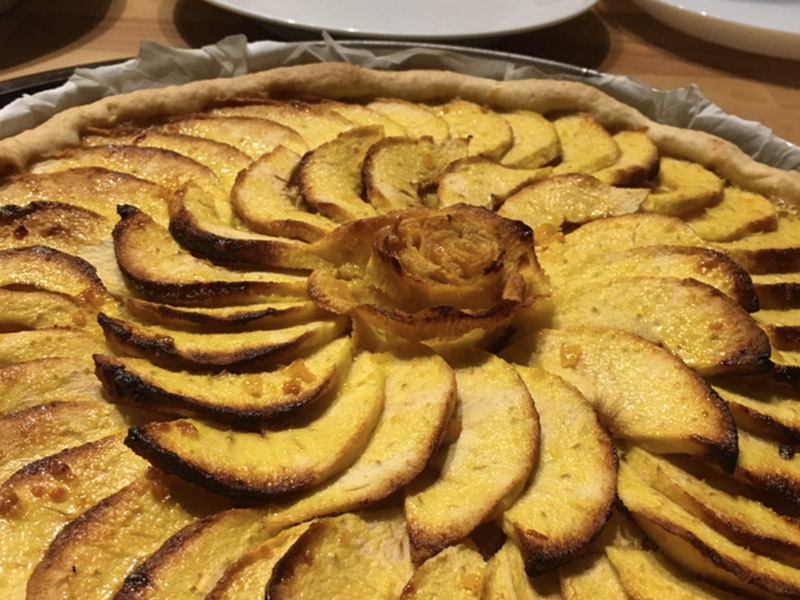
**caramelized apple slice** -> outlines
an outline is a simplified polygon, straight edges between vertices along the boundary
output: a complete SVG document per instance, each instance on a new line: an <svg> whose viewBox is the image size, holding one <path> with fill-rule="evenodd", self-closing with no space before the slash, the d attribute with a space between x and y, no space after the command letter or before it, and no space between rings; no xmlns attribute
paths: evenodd
<svg viewBox="0 0 800 600"><path fill-rule="evenodd" d="M13 205L0 206L0 245L4 248L19 248L27 246L43 245L72 254L84 246L97 243L108 235L113 223L95 212L78 206L57 202L46 202L34 201L23 206Z"/></svg>
<svg viewBox="0 0 800 600"><path fill-rule="evenodd" d="M127 358L98 355L94 357L98 375L111 395L117 399L157 411L186 416L206 416L217 420L250 422L279 418L295 412L312 402L337 382L350 367L352 346L349 338L339 338L303 358L298 357L286 365L280 365L273 370L242 374L228 372L205 374L171 371L152 364L147 359Z"/></svg>
<svg viewBox="0 0 800 600"><path fill-rule="evenodd" d="M784 274L753 274L751 278L762 308L767 309L789 309L800 308L800 276L796 273L786 273Z"/></svg>
<svg viewBox="0 0 800 600"><path fill-rule="evenodd" d="M3 589L9 598L24 598L26 583L34 567L58 531L93 505L130 483L147 470L148 463L126 448L122 442L124 435L120 433L69 449L29 464L6 481L0 488L0 538L4 541L0 546L0 568L3 574Z"/></svg>
<svg viewBox="0 0 800 600"><path fill-rule="evenodd" d="M509 122L487 107L460 99L455 99L446 103L432 107L435 113L447 123L452 138L469 138L469 156L482 155L494 160L499 160L511 147L513 143L513 133Z"/></svg>
<svg viewBox="0 0 800 600"><path fill-rule="evenodd" d="M305 200L322 215L338 223L346 223L358 219L376 216L375 208L363 200L362 165L369 149L377 142L385 137L382 127L372 126L357 128L341 133L337 138L318 147L303 158L299 172L300 188Z"/></svg>
<svg viewBox="0 0 800 600"><path fill-rule="evenodd" d="M800 505L800 455L790 452L777 441L759 436L742 429L739 430L739 458L734 475L736 479L755 488L785 499L796 505Z"/></svg>
<svg viewBox="0 0 800 600"><path fill-rule="evenodd" d="M299 133L288 127L275 122L260 118L240 116L216 117L205 115L195 115L171 120L155 128L171 133L176 133L205 138L229 145L248 155L251 159L255 160L279 147L283 147L297 154L304 154L308 149L308 145Z"/></svg>
<svg viewBox="0 0 800 600"><path fill-rule="evenodd" d="M660 156L658 148L645 133L637 131L621 131L612 136L620 150L620 155L617 161L608 167L592 172L592 176L605 183L617 186L642 186L659 171Z"/></svg>
<svg viewBox="0 0 800 600"><path fill-rule="evenodd" d="M737 448L736 428L725 404L702 378L671 353L637 336L620 330L586 327L573 327L560 330L542 330L516 341L502 352L503 356L518 363L540 367L559 375L579 389L596 410L600 421L611 430L612 435L626 439L658 453L676 453L711 457L729 472L736 466Z"/></svg>
<svg viewBox="0 0 800 600"><path fill-rule="evenodd" d="M427 106L399 99L389 98L379 98L367 104L368 108L385 115L398 123L407 131L407 135L418 138L425 137L430 137L439 142L450 137L449 130L446 122L440 118Z"/></svg>
<svg viewBox="0 0 800 600"><path fill-rule="evenodd" d="M272 330L262 330L222 333L200 333L167 328L155 325L146 325L113 317L100 313L98 320L110 345L124 353L149 359L161 365L174 368L203 367L257 366L269 359L276 360L298 351L330 341L340 335L346 327L346 321L342 319L324 320ZM95 351L100 354L109 352Z"/></svg>
<svg viewBox="0 0 800 600"><path fill-rule="evenodd" d="M164 469L196 482L211 490L237 497L265 497L300 491L315 486L352 464L367 444L379 419L384 400L384 377L378 361L370 354L365 353L356 358L350 371L341 386L316 401L293 422L284 424L283 428L258 431L232 431L217 424L191 420L183 420L132 428L126 441L133 449Z"/></svg>
<svg viewBox="0 0 800 600"><path fill-rule="evenodd" d="M318 214L310 212L304 209L298 186L294 182L295 172L302 158L287 148L280 146L253 163L239 175L231 193L231 201L237 213L251 229L259 233L299 239L310 242L319 239L335 228L336 223Z"/></svg>
<svg viewBox="0 0 800 600"><path fill-rule="evenodd" d="M551 162L561 154L561 147L558 134L553 123L536 112L525 110L510 111L500 115L511 127L513 135L513 143L511 147L500 159L502 165L514 168L529 169L535 169Z"/></svg>
<svg viewBox="0 0 800 600"><path fill-rule="evenodd" d="M503 529L522 551L526 572L531 576L553 569L574 557L597 534L607 521L616 497L616 455L608 434L600 425L592 408L577 390L558 377L540 369L517 366L518 371L535 401L541 428L539 462L522 494L503 514L502 523Z"/></svg>
<svg viewBox="0 0 800 600"><path fill-rule="evenodd" d="M588 221L629 214L637 211L647 195L647 189L617 188L601 182L590 175L578 173L571 173L552 177L527 185L508 197L499 209L498 214L507 218L522 221L532 228L547 224L558 228L564 223L584 223Z"/></svg>
<svg viewBox="0 0 800 600"><path fill-rule="evenodd" d="M27 586L27 598L40 600L55 597L91 599L107 598L119 590L125 577L143 560L159 548L169 536L205 515L225 508L225 501L215 497L201 488L151 469L148 473L107 498L64 527L55 538L33 571Z"/></svg>
<svg viewBox="0 0 800 600"><path fill-rule="evenodd" d="M173 535L151 556L126 578L114 599L119 600L154 600L167 597L171 600L195 600L206 597L231 563L262 544L267 539L262 526L263 516L260 511L253 509L230 509L210 515L185 527Z"/></svg>
<svg viewBox="0 0 800 600"><path fill-rule="evenodd" d="M303 294L305 287L305 277L280 273L240 272L216 266L197 258L179 246L166 229L162 228L146 214L131 206L120 206L121 219L114 230L114 249L119 267L134 288L148 299L168 303L208 306L263 300L274 294Z"/></svg>
<svg viewBox="0 0 800 600"><path fill-rule="evenodd" d="M729 377L712 380L716 392L727 402L737 426L764 436L790 441L800 438L800 409L796 393L786 386L778 385L774 382L757 379L741 381L739 377Z"/></svg>
<svg viewBox="0 0 800 600"><path fill-rule="evenodd" d="M190 183L173 195L170 213L170 232L179 244L196 255L204 257L216 262L258 268L312 269L323 264L322 260L311 252L309 244L302 241L247 232L224 224L215 215L213 199L200 188Z"/></svg>
<svg viewBox="0 0 800 600"><path fill-rule="evenodd" d="M0 331L15 331L19 330L61 327L68 327L79 329L89 326L94 326L94 319L97 311L96 307L88 306L79 298L46 291L19 291L0 288L0 304L4 309L0 317Z"/></svg>
<svg viewBox="0 0 800 600"><path fill-rule="evenodd" d="M603 169L615 163L620 158L621 152L619 147L613 138L593 116L587 113L574 113L557 118L553 122L559 137L562 151L561 162L553 169L556 174L574 173L589 173Z"/></svg>
<svg viewBox="0 0 800 600"><path fill-rule="evenodd" d="M553 325L558 328L580 325L600 327L612 327L638 335L673 352L690 367L705 375L727 372L766 372L769 368L770 345L768 339L755 320L738 304L706 284L689 279L679 279L667 277L625 277L600 283L574 284L553 290L554 311Z"/></svg>
<svg viewBox="0 0 800 600"><path fill-rule="evenodd" d="M790 213L781 214L776 231L757 232L734 241L717 243L715 247L726 253L734 260L740 264L750 273L786 273L800 270L800 218Z"/></svg>
<svg viewBox="0 0 800 600"><path fill-rule="evenodd" d="M462 138L435 142L429 138L386 138L371 146L363 162L363 174L367 200L379 214L423 204L435 204L435 199L425 198L439 176L451 162L466 156L467 140Z"/></svg>
<svg viewBox="0 0 800 600"><path fill-rule="evenodd" d="M118 204L130 204L149 214L160 224L166 226L168 219L167 207L168 195L167 189L153 182L128 174L99 167L76 167L68 170L45 173L23 173L15 176L5 185L0 188L3 200L9 204L24 205L34 202L58 202L68 204L98 213L113 223L116 219L116 208Z"/></svg>
<svg viewBox="0 0 800 600"><path fill-rule="evenodd" d="M0 366L43 358L66 357L82 364L91 364L91 354L108 352L109 348L104 342L100 336L94 334L94 330L83 330L63 328L44 328L46 329L28 330L6 333L0 333Z"/></svg>
<svg viewBox="0 0 800 600"><path fill-rule="evenodd" d="M698 216L690 218L686 221L703 239L715 242L724 242L736 240L755 232L776 230L778 223L778 210L775 204L764 196L732 186L725 186L722 199L718 204L708 207Z"/></svg>
<svg viewBox="0 0 800 600"><path fill-rule="evenodd" d="M675 216L691 216L719 203L723 197L723 181L712 172L693 162L667 157L661 157L659 171L654 182L654 188L642 207L646 211Z"/></svg>
<svg viewBox="0 0 800 600"><path fill-rule="evenodd" d="M494 210L509 196L524 186L536 182L549 175L549 169L527 169L504 167L480 155L454 161L449 165L439 179L437 193L440 207L463 203L471 204Z"/></svg>
<svg viewBox="0 0 800 600"><path fill-rule="evenodd" d="M480 524L498 515L516 499L529 475L536 457L539 439L539 422L530 394L512 366L496 356L477 352L450 357L454 367L459 398L454 419L460 431L456 440L441 449L434 458L431 471L412 482L405 500L405 510L415 562L426 559L467 536Z"/></svg>
<svg viewBox="0 0 800 600"><path fill-rule="evenodd" d="M417 567L410 579L403 589L400 600L410 600L448 597L466 600L481 600L484 583L486 563L481 555L471 543L460 543L443 550Z"/></svg>
<svg viewBox="0 0 800 600"><path fill-rule="evenodd" d="M374 503L403 488L421 472L442 438L455 403L456 386L453 371L443 359L427 349L408 350L396 349L392 354L384 353L377 355L386 370L386 386L383 412L367 445L353 464L339 475L301 496L293 496L290 501L270 507L266 527L276 530L310 518L344 512Z"/></svg>
<svg viewBox="0 0 800 600"><path fill-rule="evenodd" d="M413 567L408 551L408 543L402 513L396 509L378 512L358 514L351 513L314 522L276 564L266 590L266 596L272 600L303 600L328 596L383 599L398 598L413 571ZM349 540L345 545L341 540Z"/></svg>

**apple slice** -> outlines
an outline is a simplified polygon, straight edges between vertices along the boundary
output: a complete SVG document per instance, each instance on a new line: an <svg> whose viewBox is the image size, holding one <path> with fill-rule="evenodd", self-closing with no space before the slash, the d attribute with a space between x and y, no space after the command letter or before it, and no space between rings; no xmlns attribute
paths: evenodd
<svg viewBox="0 0 800 600"><path fill-rule="evenodd" d="M382 128L386 136L399 137L403 137L409 135L408 131L396 120L384 112L372 110L372 107L352 102L341 102L329 99L318 99L316 101L319 105L329 107L352 123L356 127L375 127Z"/></svg>
<svg viewBox="0 0 800 600"><path fill-rule="evenodd" d="M261 498L301 491L315 486L351 465L366 446L380 417L384 398L384 375L379 363L370 353L364 353L356 358L342 385L316 401L294 421L283 424L283 428L258 431L233 431L217 424L191 420L181 420L132 428L126 441L132 448L168 472L174 472L213 491L232 496L246 498Z"/></svg>
<svg viewBox="0 0 800 600"><path fill-rule="evenodd" d="M236 559L260 546L267 538L263 529L263 514L256 509L229 509L210 515L185 527L173 535L153 554L128 575L114 598L118 600L156 600L163 597L172 600L194 600L205 598L226 570Z"/></svg>
<svg viewBox="0 0 800 600"><path fill-rule="evenodd" d="M310 245L302 241L247 232L225 224L216 217L213 198L199 187L189 183L174 194L170 208L170 233L179 244L196 255L204 257L216 262L253 268L312 269L325 263L311 251Z"/></svg>
<svg viewBox="0 0 800 600"><path fill-rule="evenodd" d="M644 211L675 216L691 216L719 203L723 198L723 180L697 163L670 157L661 157L658 175L655 178L653 190L642 207Z"/></svg>
<svg viewBox="0 0 800 600"><path fill-rule="evenodd" d="M751 278L755 290L758 296L761 309L789 309L800 308L800 276L796 273L786 273L784 274L752 274Z"/></svg>
<svg viewBox="0 0 800 600"><path fill-rule="evenodd" d="M326 597L345 597L387 600L398 598L414 569L408 551L408 544L402 512L392 509L383 511L359 514L351 513L314 522L276 564L266 590L266 597L272 600L302 600Z"/></svg>
<svg viewBox="0 0 800 600"><path fill-rule="evenodd" d="M296 412L312 402L336 383L351 366L352 343L348 337L344 337L323 346L303 358L297 357L290 363L268 371L241 374L226 372L205 374L163 369L143 359L95 355L97 375L104 384L109 394L116 399L156 411L186 416L204 416L218 420L244 423L278 419Z"/></svg>
<svg viewBox="0 0 800 600"><path fill-rule="evenodd" d="M3 201L10 204L25 205L32 202L61 202L96 212L112 222L116 219L116 208L118 204L130 204L151 215L158 223L166 226L168 219L167 206L168 190L160 185L128 174L99 167L76 167L68 170L49 173L22 173L15 176L6 184L0 188Z"/></svg>
<svg viewBox="0 0 800 600"><path fill-rule="evenodd" d="M487 107L461 99L455 99L445 103L431 107L435 113L447 123L451 138L464 138L469 139L469 156L481 155L494 160L499 160L511 148L514 139L512 129L508 121Z"/></svg>
<svg viewBox="0 0 800 600"><path fill-rule="evenodd" d="M224 499L216 498L201 488L152 470L102 501L63 528L57 535L32 573L27 586L27 599L42 600L58 596L66 598L106 598L117 592L126 576L144 559L157 550L170 535L207 514L226 508Z"/></svg>
<svg viewBox="0 0 800 600"><path fill-rule="evenodd" d="M616 497L616 453L607 432L601 427L592 408L577 390L558 377L540 369L518 366L517 370L534 398L541 425L539 462L522 494L504 513L502 519L502 528L521 550L526 572L531 576L553 569L573 558L605 525Z"/></svg>
<svg viewBox="0 0 800 600"><path fill-rule="evenodd" d="M149 465L123 445L124 435L120 433L69 449L29 464L6 481L0 488L0 539L4 540L0 547L0 568L3 574L3 589L8 598L25 598L26 583L33 569L58 531L93 505L130 483L146 471Z"/></svg>
<svg viewBox="0 0 800 600"><path fill-rule="evenodd" d="M114 230L114 249L119 268L133 287L147 299L168 303L207 306L223 305L240 302L264 301L275 295L304 296L306 278L299 275L275 273L236 271L216 266L194 256L180 247L167 230L157 224L146 214L131 206L120 206L121 219Z"/></svg>
<svg viewBox="0 0 800 600"><path fill-rule="evenodd" d="M439 444L455 405L456 384L453 371L441 357L426 349L398 349L376 355L386 369L386 386L383 412L367 445L354 463L339 475L301 496L293 496L289 501L270 507L266 527L275 531L298 522L316 517L344 512L374 503L403 488L420 473Z"/></svg>
<svg viewBox="0 0 800 600"><path fill-rule="evenodd" d="M83 330L67 328L44 328L46 329L27 330L5 333L0 333L0 367L8 365L42 358L65 357L84 365L90 365L92 353L106 353L110 350L101 337L95 334L93 330Z"/></svg>
<svg viewBox="0 0 800 600"><path fill-rule="evenodd" d="M506 218L522 221L532 228L547 224L558 228L564 223L584 223L589 221L633 213L638 210L648 193L646 189L626 188L617 188L601 182L590 175L579 173L570 173L551 177L525 186L508 197L499 209L497 213Z"/></svg>
<svg viewBox="0 0 800 600"><path fill-rule="evenodd" d="M297 154L304 154L308 149L308 145L299 133L284 125L261 118L240 116L216 117L200 114L172 119L163 124L154 127L158 130L209 139L229 145L248 155L251 159L255 160L279 147L283 147Z"/></svg>
<svg viewBox="0 0 800 600"><path fill-rule="evenodd" d="M263 366L264 361L281 359L296 352L330 341L343 333L347 324L344 319L321 320L274 330L260 330L224 333L202 333L172 329L156 325L146 325L100 313L98 320L111 347L118 349L122 353L146 358L168 368L192 368ZM96 350L93 354L108 354L107 347L105 352Z"/></svg>
<svg viewBox="0 0 800 600"><path fill-rule="evenodd" d="M780 215L776 231L757 232L730 242L718 242L714 247L726 253L750 273L754 274L775 273L786 273L800 271L800 218L790 213Z"/></svg>
<svg viewBox="0 0 800 600"><path fill-rule="evenodd" d="M389 98L379 98L368 103L367 107L388 117L400 124L407 132L409 136L418 138L425 137L430 137L439 142L450 137L449 129L446 122L440 118L428 107L424 105L399 99Z"/></svg>
<svg viewBox="0 0 800 600"><path fill-rule="evenodd" d="M764 330L768 337L774 348L780 351L796 351L800 350L800 311L792 310L761 310L753 315L754 318Z"/></svg>
<svg viewBox="0 0 800 600"><path fill-rule="evenodd" d="M507 540L503 545L487 562L482 600L562 600L557 578L549 576L530 578L526 575L523 558L518 548L511 540Z"/></svg>
<svg viewBox="0 0 800 600"><path fill-rule="evenodd" d="M567 287L555 287L553 293L554 313L553 326L557 328L576 326L612 327L638 335L673 352L690 367L705 375L728 372L757 373L770 370L770 345L767 337L753 318L737 303L706 284L694 280L665 277L625 277L598 283L591 281L586 284L567 283Z"/></svg>
<svg viewBox="0 0 800 600"><path fill-rule="evenodd" d="M713 458L727 471L734 471L737 455L737 431L726 405L703 379L670 352L635 335L615 329L584 327L572 327L559 330L541 330L514 342L500 354L506 358L521 364L543 368L558 375L579 389L595 409L601 422L611 430L612 435L629 440L656 453L677 453Z"/></svg>
<svg viewBox="0 0 800 600"><path fill-rule="evenodd" d="M785 385L780 385L773 381L757 378L752 381L742 381L736 377L712 379L715 391L726 401L737 425L747 430L764 436L787 441L800 440L800 407L797 400L797 394Z"/></svg>
<svg viewBox="0 0 800 600"><path fill-rule="evenodd" d="M553 123L538 113L526 110L517 110L499 114L511 126L513 137L513 143L511 147L500 159L500 163L505 166L521 169L534 169L544 166L559 157L561 153L561 146L557 131Z"/></svg>
<svg viewBox="0 0 800 600"><path fill-rule="evenodd" d="M298 186L295 182L296 170L301 161L301 156L281 146L252 163L246 170L240 173L231 192L231 201L237 213L253 231L268 235L274 235L312 242L324 236L335 228L337 224L321 215L305 210Z"/></svg>
<svg viewBox="0 0 800 600"><path fill-rule="evenodd" d="M606 600L628 600L628 597L616 572L605 554L591 553L576 559L559 570L559 575L561 586L561 595L564 600L593 600L600 597Z"/></svg>
<svg viewBox="0 0 800 600"><path fill-rule="evenodd" d="M750 486L787 500L795 505L800 505L800 455L792 452L777 441L759 436L742 429L739 433L739 458L734 475L736 479Z"/></svg>
<svg viewBox="0 0 800 600"><path fill-rule="evenodd" d="M97 243L109 235L113 223L96 212L80 207L60 202L33 201L23 206L8 204L0 207L0 245L4 248L19 248L28 246L43 245L66 252L74 253L84 246Z"/></svg>
<svg viewBox="0 0 800 600"><path fill-rule="evenodd" d="M573 113L556 118L553 123L560 139L561 149L561 161L554 169L554 173L558 174L573 173L590 173L607 167L619 160L621 153L620 148L612 137L598 121L591 115L587 113Z"/></svg>
<svg viewBox="0 0 800 600"><path fill-rule="evenodd" d="M465 138L450 139L435 143L431 138L385 138L371 146L363 162L363 174L367 200L379 214L425 204L435 205L436 200L427 197L438 178L450 163L466 156L468 142Z"/></svg>
<svg viewBox="0 0 800 600"><path fill-rule="evenodd" d="M524 186L536 182L549 175L549 168L537 169L524 169L507 167L496 163L482 156L474 156L454 161L445 170L438 181L437 192L440 207L463 203L471 204L494 210L509 196Z"/></svg>
<svg viewBox="0 0 800 600"><path fill-rule="evenodd" d="M47 291L19 291L0 288L0 305L5 309L0 316L0 331L14 331L30 329L65 327L71 327L77 329L95 326L94 320L97 313L97 307L88 306L78 297L69 296Z"/></svg>
<svg viewBox="0 0 800 600"><path fill-rule="evenodd" d="M453 546L446 548L417 567L400 595L400 600L426 600L432 598L458 598L464 600L479 600L483 597L482 593L484 585L486 563L478 550L470 543L463 542Z"/></svg>
<svg viewBox="0 0 800 600"><path fill-rule="evenodd" d="M623 130L611 136L621 151L617 161L605 168L592 172L593 176L599 180L610 185L619 186L643 186L659 171L660 155L658 148L645 133L638 131L629 131Z"/></svg>
<svg viewBox="0 0 800 600"><path fill-rule="evenodd" d="M414 560L418 563L466 537L480 524L497 516L517 498L534 465L539 443L539 423L530 393L513 367L501 359L487 353L475 351L451 356L449 361L455 370L459 401L456 410L454 426L460 428L457 439L439 450L428 472L413 482L406 493L405 509Z"/></svg>
<svg viewBox="0 0 800 600"><path fill-rule="evenodd" d="M303 197L307 203L322 215L338 223L346 223L358 219L376 216L375 208L363 200L362 164L370 148L377 142L385 137L383 128L376 126L358 127L342 133L336 138L322 145L305 155L299 169L299 184Z"/></svg>
<svg viewBox="0 0 800 600"><path fill-rule="evenodd" d="M725 242L740 239L752 233L774 231L778 226L778 209L772 201L761 195L732 186L726 186L723 191L723 197L719 203L704 210L702 214L688 219L688 223L703 239L715 242Z"/></svg>

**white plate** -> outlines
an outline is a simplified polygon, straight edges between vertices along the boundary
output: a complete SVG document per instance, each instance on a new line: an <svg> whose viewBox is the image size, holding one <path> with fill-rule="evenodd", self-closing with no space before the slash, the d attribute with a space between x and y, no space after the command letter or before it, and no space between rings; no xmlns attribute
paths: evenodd
<svg viewBox="0 0 800 600"><path fill-rule="evenodd" d="M633 0L637 5L652 16L677 29L699 38L733 48L776 57L800 59L800 1L791 0Z"/></svg>
<svg viewBox="0 0 800 600"><path fill-rule="evenodd" d="M535 29L555 24L575 16L591 8L598 0L205 0L211 4L241 14L279 25L332 33L368 37L416 39L443 39L483 37Z"/></svg>

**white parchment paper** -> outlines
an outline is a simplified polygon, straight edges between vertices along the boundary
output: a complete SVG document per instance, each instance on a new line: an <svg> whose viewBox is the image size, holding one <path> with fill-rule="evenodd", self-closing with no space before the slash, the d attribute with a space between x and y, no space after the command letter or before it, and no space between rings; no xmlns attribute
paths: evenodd
<svg viewBox="0 0 800 600"><path fill-rule="evenodd" d="M10 136L41 123L58 111L109 95L209 78L234 76L284 65L339 61L380 69L430 68L451 70L495 79L558 78L577 80L593 85L639 110L658 122L707 131L734 142L755 159L780 168L800 170L800 148L776 136L766 126L727 114L704 97L694 84L674 91L657 90L629 77L622 77L521 56L471 49L456 49L428 44L410 46L399 43L339 43L324 33L322 41L288 43L267 41L250 43L241 35L228 37L216 44L197 49L176 49L143 40L137 57L119 64L91 69L78 68L67 83L56 88L19 98L0 110L0 138Z"/></svg>

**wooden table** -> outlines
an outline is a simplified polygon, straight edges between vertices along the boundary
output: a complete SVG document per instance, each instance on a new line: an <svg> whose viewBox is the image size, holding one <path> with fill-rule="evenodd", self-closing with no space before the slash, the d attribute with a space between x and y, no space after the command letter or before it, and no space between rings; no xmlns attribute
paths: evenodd
<svg viewBox="0 0 800 600"><path fill-rule="evenodd" d="M669 28L640 11L630 0L601 0L592 11L551 28L499 38L461 43L566 62L611 73L631 75L657 88L672 89L696 82L707 97L730 113L761 122L789 141L800 144L800 62L754 55L705 42ZM20 0L19 4L0 16L0 80L78 64L135 56L142 38L177 47L199 47L235 33L245 34L249 40L274 39L278 40L319 39L319 34L265 26L258 21L219 9L200 0L71 0L65 3L48 0Z"/></svg>

